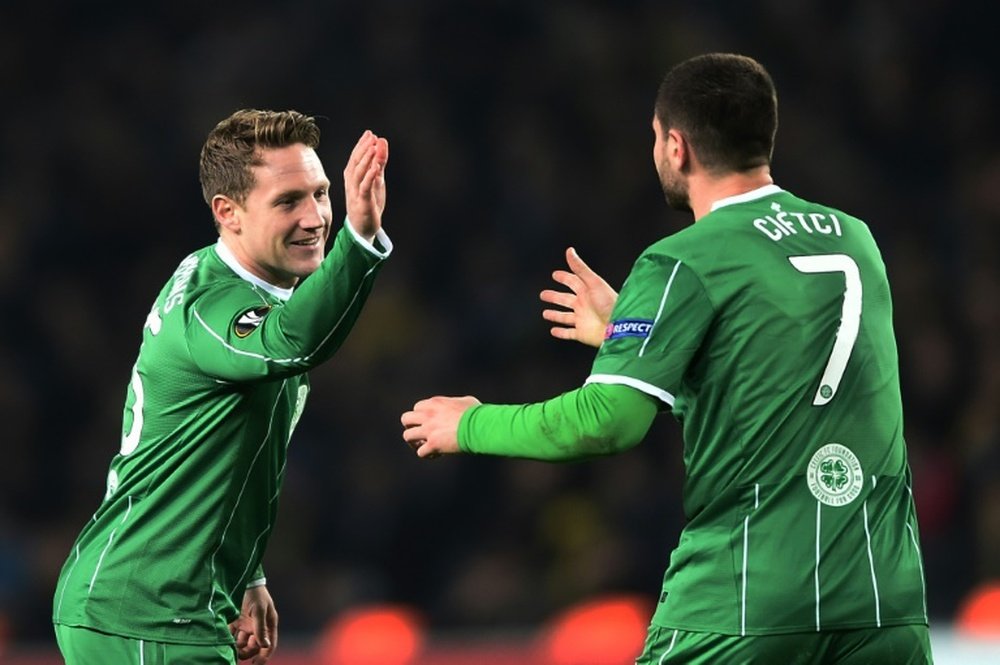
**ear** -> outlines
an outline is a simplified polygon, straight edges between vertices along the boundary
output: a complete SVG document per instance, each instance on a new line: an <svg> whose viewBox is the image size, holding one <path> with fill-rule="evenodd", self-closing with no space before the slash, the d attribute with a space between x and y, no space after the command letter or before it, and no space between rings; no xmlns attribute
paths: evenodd
<svg viewBox="0 0 1000 665"><path fill-rule="evenodd" d="M239 233L241 229L241 221L239 213L242 209L237 203L225 195L218 194L213 197L211 202L211 206L214 218L221 229L225 229L232 233Z"/></svg>
<svg viewBox="0 0 1000 665"><path fill-rule="evenodd" d="M690 146L687 142L683 134L676 129L672 128L667 131L668 143L668 151L667 158L674 169L680 172L685 172L690 166L692 155L690 150Z"/></svg>

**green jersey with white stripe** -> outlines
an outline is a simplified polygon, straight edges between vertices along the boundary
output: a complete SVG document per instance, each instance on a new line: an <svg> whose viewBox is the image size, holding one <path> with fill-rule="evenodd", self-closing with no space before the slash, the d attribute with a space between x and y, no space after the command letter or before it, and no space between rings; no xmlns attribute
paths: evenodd
<svg viewBox="0 0 1000 665"><path fill-rule="evenodd" d="M225 644L233 641L227 627L238 615L245 587L262 581L261 559L275 520L288 442L309 393L306 371L329 358L345 338L366 299L376 272L393 246L381 230L373 246L344 225L320 267L294 290L275 287L246 272L221 241L187 256L159 294L144 325L140 350L127 391L120 451L111 462L104 500L79 536L60 575L54 598L54 622L128 637L184 644Z"/></svg>
<svg viewBox="0 0 1000 665"><path fill-rule="evenodd" d="M669 404L684 430L684 505L687 522L666 572L654 622L664 627L738 635L927 623L922 564L903 433L897 357L887 273L873 237L864 222L833 209L805 201L772 185L715 203L711 212L689 227L652 245L640 256L623 286L588 382L626 384Z"/></svg>

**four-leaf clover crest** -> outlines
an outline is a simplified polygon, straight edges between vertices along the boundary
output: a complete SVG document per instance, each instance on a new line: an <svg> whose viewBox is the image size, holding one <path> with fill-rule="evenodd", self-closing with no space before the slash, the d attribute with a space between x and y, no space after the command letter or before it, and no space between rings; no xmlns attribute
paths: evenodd
<svg viewBox="0 0 1000 665"><path fill-rule="evenodd" d="M820 481L829 489L833 491L840 491L849 481L848 469L842 460L834 458L822 461L820 465Z"/></svg>

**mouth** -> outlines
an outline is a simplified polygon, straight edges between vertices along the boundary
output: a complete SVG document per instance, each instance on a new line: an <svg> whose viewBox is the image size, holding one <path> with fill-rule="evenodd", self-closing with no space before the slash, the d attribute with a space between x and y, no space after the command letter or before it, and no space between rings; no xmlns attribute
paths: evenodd
<svg viewBox="0 0 1000 665"><path fill-rule="evenodd" d="M318 236L313 236L313 237L295 240L288 243L293 246L304 247L309 248L317 246L321 244L321 238Z"/></svg>

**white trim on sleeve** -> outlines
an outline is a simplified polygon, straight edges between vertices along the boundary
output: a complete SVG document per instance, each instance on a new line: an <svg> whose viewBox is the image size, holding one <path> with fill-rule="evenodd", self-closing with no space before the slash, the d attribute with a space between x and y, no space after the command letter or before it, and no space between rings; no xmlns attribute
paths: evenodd
<svg viewBox="0 0 1000 665"><path fill-rule="evenodd" d="M383 229L379 228L374 237L385 249L384 252L377 249L374 244L366 239L357 232L349 220L345 215L344 224L352 235L355 241L368 251L378 257L383 259L389 256L393 249L393 243Z"/></svg>
<svg viewBox="0 0 1000 665"><path fill-rule="evenodd" d="M596 383L622 385L627 385L662 401L670 406L674 405L675 397L670 393L658 387L635 378L621 375L599 374L592 374L586 379L585 384Z"/></svg>

